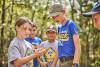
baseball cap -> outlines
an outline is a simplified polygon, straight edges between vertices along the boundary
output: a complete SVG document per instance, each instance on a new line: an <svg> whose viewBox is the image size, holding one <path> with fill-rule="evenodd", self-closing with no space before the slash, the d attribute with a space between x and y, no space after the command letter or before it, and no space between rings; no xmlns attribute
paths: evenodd
<svg viewBox="0 0 100 67"><path fill-rule="evenodd" d="M100 13L100 2L97 2L95 6L94 6L90 12L84 13L83 12L83 16L92 16L93 14Z"/></svg>
<svg viewBox="0 0 100 67"><path fill-rule="evenodd" d="M51 25L47 27L46 32L57 32L57 28L55 26Z"/></svg>
<svg viewBox="0 0 100 67"><path fill-rule="evenodd" d="M47 17L50 17L58 15L58 12L61 12L63 9L64 11L64 9L63 5L57 3L53 5L52 5L49 12L49 16Z"/></svg>

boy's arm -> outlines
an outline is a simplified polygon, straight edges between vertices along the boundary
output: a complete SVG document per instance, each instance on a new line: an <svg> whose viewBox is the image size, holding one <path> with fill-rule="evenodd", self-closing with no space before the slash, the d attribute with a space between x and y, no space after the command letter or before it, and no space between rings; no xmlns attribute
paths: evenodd
<svg viewBox="0 0 100 67"><path fill-rule="evenodd" d="M39 57L35 58L37 59L41 67L46 67L46 64L42 62L40 58ZM32 48L36 50L42 47L36 45L32 45Z"/></svg>
<svg viewBox="0 0 100 67"><path fill-rule="evenodd" d="M79 39L79 35L77 34L76 33L73 37L74 44L75 48L75 51L73 63L75 63L79 64L79 61L81 52L81 48Z"/></svg>
<svg viewBox="0 0 100 67"><path fill-rule="evenodd" d="M40 58L37 58L38 61L41 67L46 67L46 64L43 62L42 62Z"/></svg>
<svg viewBox="0 0 100 67"><path fill-rule="evenodd" d="M56 67L58 60L58 51L57 51L53 62L52 67Z"/></svg>

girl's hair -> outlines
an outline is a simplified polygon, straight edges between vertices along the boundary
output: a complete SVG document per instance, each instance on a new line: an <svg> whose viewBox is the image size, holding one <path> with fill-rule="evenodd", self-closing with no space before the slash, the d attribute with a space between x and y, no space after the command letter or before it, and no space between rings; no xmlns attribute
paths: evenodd
<svg viewBox="0 0 100 67"><path fill-rule="evenodd" d="M32 22L26 17L20 17L20 18L16 20L15 25L16 26L20 27L22 25L26 23L28 23L32 25Z"/></svg>

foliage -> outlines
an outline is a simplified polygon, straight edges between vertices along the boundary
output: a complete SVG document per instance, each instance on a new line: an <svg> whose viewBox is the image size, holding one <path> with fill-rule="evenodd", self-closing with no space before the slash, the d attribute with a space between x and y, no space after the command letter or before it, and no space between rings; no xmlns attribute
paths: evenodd
<svg viewBox="0 0 100 67"><path fill-rule="evenodd" d="M82 16L82 13L85 12L90 11L93 6L97 0L91 1L93 0L76 0L77 2L78 3L72 3L72 0L0 0L0 31L0 63L1 67L7 67L7 53L9 44L13 37L16 35L14 26L15 22L16 19L21 16L25 16L29 18L34 22L35 21L37 23L38 27L38 36L44 40L46 39L44 34L46 26L52 24L56 25L55 24L54 21L50 18L49 20L47 17L49 12L49 8L52 4L56 2L60 2L61 4L69 6L68 11L69 9L69 13L66 14L68 14L67 17L72 18L76 23L79 29L80 40L81 42L82 51L80 63L81 67L99 67L100 65L100 31L96 30L93 26L91 18L86 18ZM73 7L76 6L78 5L78 9L77 7ZM74 4L74 6L73 6L72 4Z"/></svg>

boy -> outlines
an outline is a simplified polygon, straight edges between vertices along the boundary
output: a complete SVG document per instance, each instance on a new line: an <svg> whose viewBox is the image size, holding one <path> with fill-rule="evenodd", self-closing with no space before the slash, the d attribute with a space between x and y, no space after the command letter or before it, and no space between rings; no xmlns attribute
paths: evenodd
<svg viewBox="0 0 100 67"><path fill-rule="evenodd" d="M98 29L99 31L100 29L100 2L97 2L95 6L94 6L90 12L84 13L83 12L83 16L87 16L85 17L91 16L93 20L94 27Z"/></svg>
<svg viewBox="0 0 100 67"><path fill-rule="evenodd" d="M41 47L42 45L46 50L45 56L44 54L47 64L46 62L47 67L58 67L58 62L57 64L58 60L58 41L56 39L57 31L55 27L51 25L47 27L46 33L48 40L41 43Z"/></svg>
<svg viewBox="0 0 100 67"><path fill-rule="evenodd" d="M64 6L60 4L55 4L51 6L49 14L49 17L53 17L52 18L55 22L59 24L58 28L58 32L59 38L58 36L59 42L60 40L63 46L59 46L58 48L60 63L60 67L73 67L71 66L78 67L79 65L80 56L81 52L81 48L79 38L77 27L75 23L76 22L74 22L66 17L66 11Z"/></svg>
<svg viewBox="0 0 100 67"><path fill-rule="evenodd" d="M35 23L32 23L31 35L30 33L29 38L26 38L25 40L32 44L33 49L36 49L40 46L37 46L41 43L41 39L37 37L36 38L37 32L37 27ZM39 67L39 64L37 58L35 58L33 62L33 67Z"/></svg>

